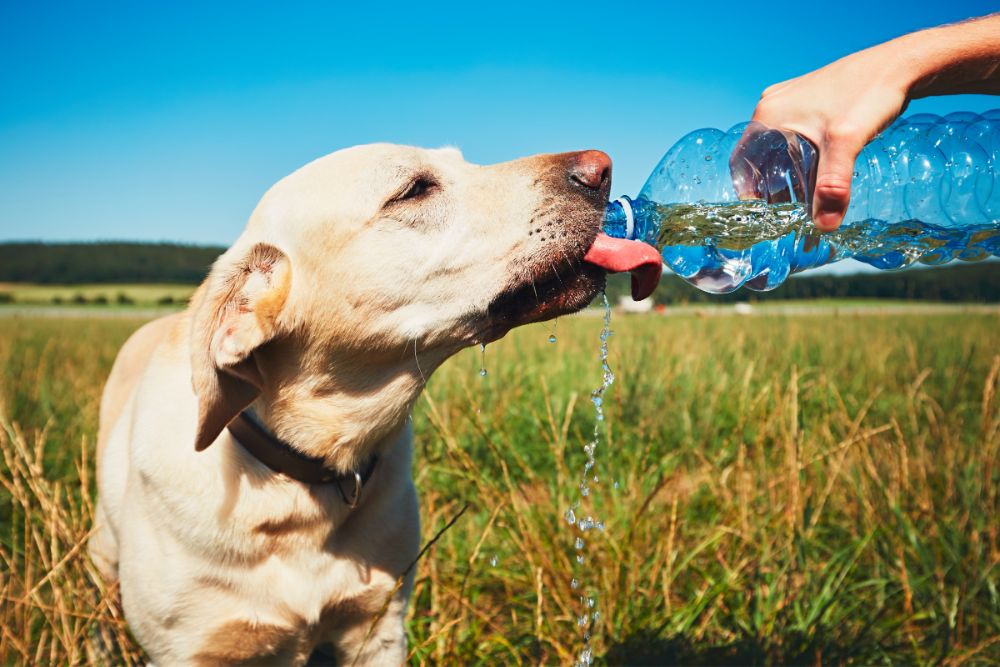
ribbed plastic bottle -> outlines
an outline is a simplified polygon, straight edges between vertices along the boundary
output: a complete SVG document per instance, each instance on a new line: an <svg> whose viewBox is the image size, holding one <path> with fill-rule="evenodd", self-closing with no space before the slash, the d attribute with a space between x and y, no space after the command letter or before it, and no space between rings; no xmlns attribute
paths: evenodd
<svg viewBox="0 0 1000 667"><path fill-rule="evenodd" d="M916 262L939 264L955 259L974 261L1000 255L1000 109L984 113L956 112L943 117L920 113L898 120L867 145L856 161L852 182L851 203L842 226L834 232L820 233L809 218L817 158L816 149L809 141L793 133L774 130L757 123L740 123L729 130L703 129L687 134L666 153L634 201L625 196L609 204L603 229L609 236L641 240L659 247L666 266L703 291L727 294L743 285L758 291L774 289L791 274L851 257L881 269L901 268Z"/></svg>

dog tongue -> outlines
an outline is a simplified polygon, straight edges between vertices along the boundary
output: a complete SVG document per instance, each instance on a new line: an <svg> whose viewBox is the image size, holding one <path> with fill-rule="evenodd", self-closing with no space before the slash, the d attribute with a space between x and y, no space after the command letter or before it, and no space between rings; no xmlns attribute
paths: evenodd
<svg viewBox="0 0 1000 667"><path fill-rule="evenodd" d="M655 248L643 242L613 238L600 232L583 260L614 273L627 271L631 273L631 290L633 300L638 301L648 297L655 289L660 279L662 268L662 260Z"/></svg>

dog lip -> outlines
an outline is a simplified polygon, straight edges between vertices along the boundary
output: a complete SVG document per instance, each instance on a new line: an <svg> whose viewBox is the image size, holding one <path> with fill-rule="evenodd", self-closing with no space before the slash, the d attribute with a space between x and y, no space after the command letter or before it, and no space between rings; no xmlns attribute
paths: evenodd
<svg viewBox="0 0 1000 667"><path fill-rule="evenodd" d="M488 325L482 342L489 342L503 336L512 328L530 323L543 321L580 310L590 303L603 287L605 280L605 271L596 265L578 260L573 266L571 271L553 273L502 293L492 301L488 309Z"/></svg>
<svg viewBox="0 0 1000 667"><path fill-rule="evenodd" d="M605 286L606 270L595 263L584 261L584 256L599 234L608 199L610 183L606 181L601 189L589 192L584 198L583 208L593 214L594 220L591 230L585 233L586 238L580 238L570 258L562 251L553 260L552 271L541 275L504 291L492 300L487 309L486 327L475 342L486 343L498 339L517 326L543 321L581 310L589 304ZM557 267L569 263L568 270L560 271Z"/></svg>

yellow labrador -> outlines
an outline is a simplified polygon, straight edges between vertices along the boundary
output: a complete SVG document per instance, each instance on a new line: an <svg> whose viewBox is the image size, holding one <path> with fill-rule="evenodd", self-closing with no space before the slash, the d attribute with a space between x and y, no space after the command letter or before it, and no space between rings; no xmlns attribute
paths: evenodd
<svg viewBox="0 0 1000 667"><path fill-rule="evenodd" d="M118 580L126 619L150 658L160 665L303 664L317 648L345 663L399 665L406 658L403 618L411 581L396 585L418 552L420 522L411 474L410 410L427 377L460 348L500 338L514 326L574 311L586 305L602 287L605 270L637 269L639 292L652 291L660 266L656 252L639 243L597 239L610 181L610 159L598 151L536 157L485 167L466 163L458 152L373 144L344 150L315 161L277 183L262 199L236 243L218 259L186 311L154 321L137 331L122 348L106 386L100 413L98 514L89 552L108 580Z"/></svg>

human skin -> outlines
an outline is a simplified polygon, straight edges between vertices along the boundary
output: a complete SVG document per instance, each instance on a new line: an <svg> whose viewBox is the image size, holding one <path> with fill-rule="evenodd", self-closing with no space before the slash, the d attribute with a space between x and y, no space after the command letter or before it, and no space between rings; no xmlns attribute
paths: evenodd
<svg viewBox="0 0 1000 667"><path fill-rule="evenodd" d="M751 119L770 127L795 132L813 142L820 151L813 201L812 219L817 228L824 231L836 229L842 222L850 201L850 184L856 157L866 144L905 110L910 100L930 96L965 93L1000 94L1000 17L1000 13L916 32L849 55L813 72L770 86L762 94Z"/></svg>

